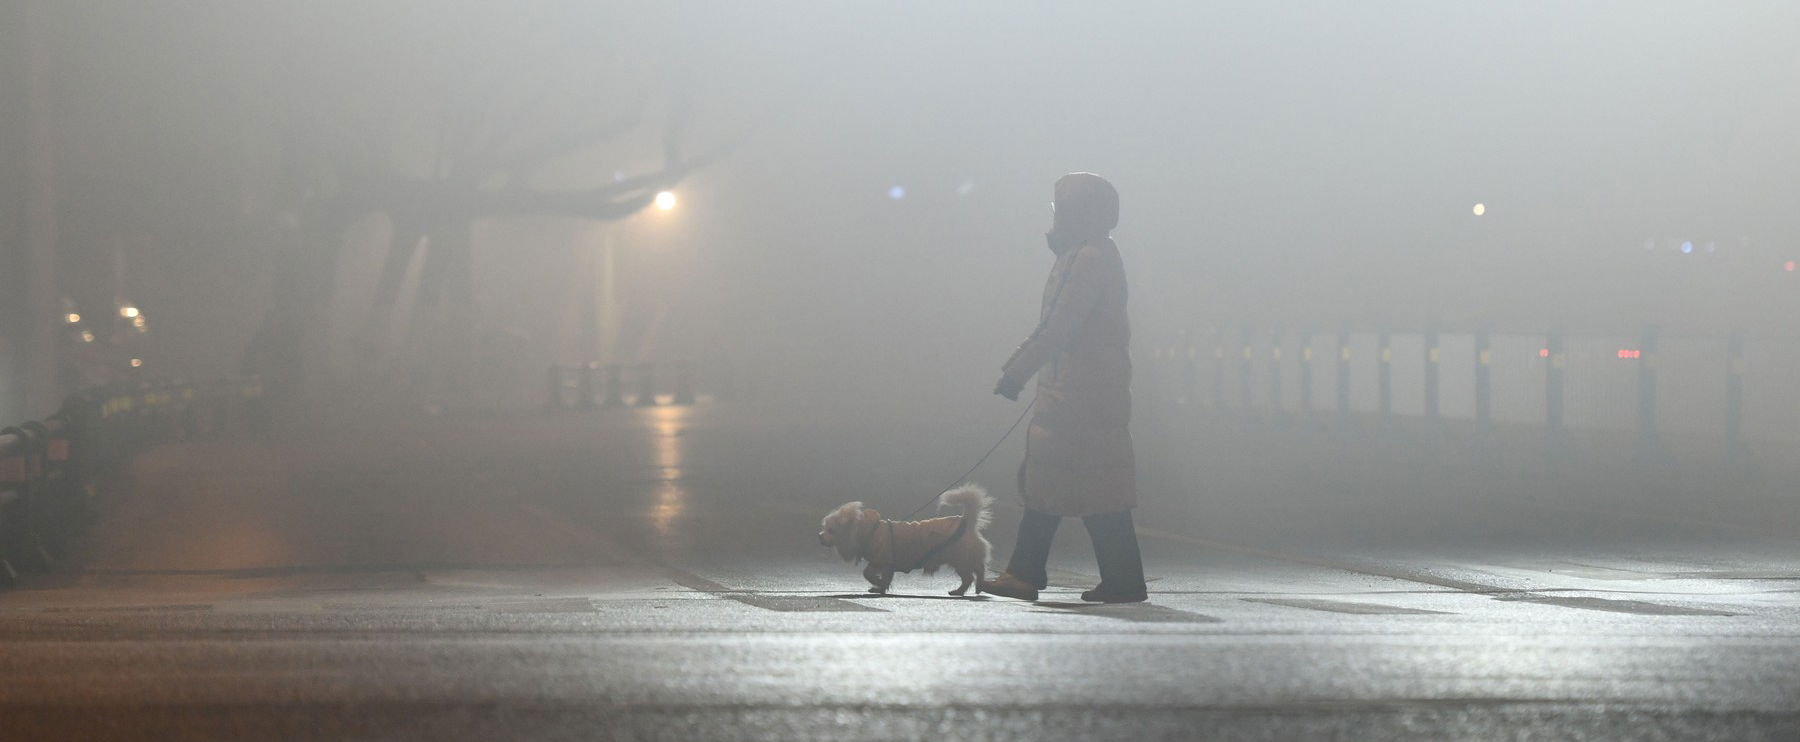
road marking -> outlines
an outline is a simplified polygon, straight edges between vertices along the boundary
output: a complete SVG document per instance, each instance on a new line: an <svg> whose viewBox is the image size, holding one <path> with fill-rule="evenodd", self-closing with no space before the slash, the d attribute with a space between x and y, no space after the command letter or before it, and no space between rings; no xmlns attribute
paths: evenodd
<svg viewBox="0 0 1800 742"><path fill-rule="evenodd" d="M789 595L772 595L749 591L732 589L722 584L690 572L666 564L662 566L676 583L691 590L706 593L754 607L780 612L889 612L884 609L876 608L829 596Z"/></svg>
<svg viewBox="0 0 1800 742"><path fill-rule="evenodd" d="M1046 613L1060 615L1088 615L1135 623L1178 623L1193 624L1222 622L1219 618L1152 603L1124 604L1079 603L1040 601L1032 604L1031 613Z"/></svg>
<svg viewBox="0 0 1800 742"><path fill-rule="evenodd" d="M1319 557L1292 554L1180 534L1139 526L1136 531L1144 536L1274 560L1443 587L1461 592L1520 602L1529 602L1575 609L1646 615L1687 616L1733 616L1737 614L1720 611L1637 601L1539 595L1539 591L1509 588L1435 575L1423 570L1400 567L1379 567Z"/></svg>
<svg viewBox="0 0 1800 742"><path fill-rule="evenodd" d="M1409 608L1371 603L1317 599L1285 598L1242 598L1245 602L1261 603L1310 610L1338 613L1362 615L1455 615L1448 612Z"/></svg>
<svg viewBox="0 0 1800 742"><path fill-rule="evenodd" d="M630 548L611 540L597 530L562 518L553 512L531 503L519 503L520 509L567 536L597 544L610 556L626 561L644 564L661 570L675 583L686 588L761 609L780 612L888 612L884 610L832 597L795 595L773 595L734 589L675 566L652 555Z"/></svg>
<svg viewBox="0 0 1800 742"><path fill-rule="evenodd" d="M1268 559L1431 585L1469 593L1486 594L1514 594L1522 591L1433 575L1419 570L1378 568L1319 557L1292 554L1169 532L1139 525L1136 529L1140 535Z"/></svg>
<svg viewBox="0 0 1800 742"><path fill-rule="evenodd" d="M1739 614L1716 610L1667 605L1642 601L1576 596L1556 596L1519 595L1515 596L1495 596L1499 600L1514 602L1525 602L1608 612L1658 616L1734 616Z"/></svg>

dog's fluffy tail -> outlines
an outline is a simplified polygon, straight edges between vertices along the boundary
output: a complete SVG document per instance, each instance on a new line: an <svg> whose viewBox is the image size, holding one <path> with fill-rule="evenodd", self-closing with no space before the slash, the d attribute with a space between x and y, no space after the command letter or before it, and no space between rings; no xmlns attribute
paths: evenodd
<svg viewBox="0 0 1800 742"><path fill-rule="evenodd" d="M943 493L940 497L940 510L958 506L965 517L974 516L977 530L986 528L991 521L991 509L992 499L979 485L967 484Z"/></svg>

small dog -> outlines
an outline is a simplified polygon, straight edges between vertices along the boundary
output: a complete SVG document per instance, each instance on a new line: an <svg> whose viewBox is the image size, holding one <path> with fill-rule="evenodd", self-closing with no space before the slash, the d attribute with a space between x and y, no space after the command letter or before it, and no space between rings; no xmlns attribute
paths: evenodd
<svg viewBox="0 0 1800 742"><path fill-rule="evenodd" d="M940 510L960 506L962 514L917 521L894 521L882 519L878 511L864 507L861 502L847 502L823 518L819 538L821 545L834 548L846 562L869 562L863 573L872 586L868 592L885 595L896 571L907 572L921 568L929 576L948 563L961 577L961 585L948 594L961 597L973 583L979 595L991 546L982 533L991 521L991 498L979 486L965 485L940 495Z"/></svg>

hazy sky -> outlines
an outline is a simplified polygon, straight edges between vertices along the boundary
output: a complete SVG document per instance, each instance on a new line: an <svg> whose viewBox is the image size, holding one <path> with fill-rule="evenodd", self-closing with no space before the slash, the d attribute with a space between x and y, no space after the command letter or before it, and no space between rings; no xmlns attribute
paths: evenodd
<svg viewBox="0 0 1800 742"><path fill-rule="evenodd" d="M1140 346L1208 325L1466 324L1487 318L1508 327L1633 328L1650 321L1678 328L1781 327L1795 306L1793 277L1778 266L1800 255L1793 212L1800 123L1800 6L1785 2L1632 2L1023 3L190 3L65 13L66 101L74 137L132 121L136 135L69 154L69 168L129 181L125 162L161 157L138 189L171 200L196 189L159 189L189 166L254 207L270 173L233 164L289 129L374 139L392 163L418 169L433 162L443 120L510 120L519 131L611 116L641 92L650 110L641 132L551 169L544 185L590 184L659 164L661 127L673 106L686 106L689 149L747 134L735 154L684 183L678 210L602 227L569 223L487 225L480 259L486 316L530 336L539 355L557 355L571 251L617 239L623 292L648 357L726 355L854 392L896 383L921 394L982 394L1012 345L1030 329L1049 256L1042 246L1052 180L1067 170L1093 170L1114 180L1124 200L1118 237L1130 272ZM349 250L343 316L357 317L375 250L373 241ZM218 117L255 121L225 140L195 122Z"/></svg>

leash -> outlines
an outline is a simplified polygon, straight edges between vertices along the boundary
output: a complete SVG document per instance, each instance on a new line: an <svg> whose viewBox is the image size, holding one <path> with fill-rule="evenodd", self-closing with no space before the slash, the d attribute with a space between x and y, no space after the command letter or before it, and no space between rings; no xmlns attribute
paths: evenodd
<svg viewBox="0 0 1800 742"><path fill-rule="evenodd" d="M947 486L940 489L931 498L903 516L898 520L908 520L929 506L939 498L941 494L962 483L986 462L1012 434L1026 418L1035 405L1035 396L1014 422L974 465Z"/></svg>
<svg viewBox="0 0 1800 742"><path fill-rule="evenodd" d="M986 462L1023 422L1034 407L1037 400L1036 395L1003 434L968 470L917 507L897 520L909 520L936 501L945 492L962 483ZM1044 314L1026 342L1036 339L1043 331L1049 319L1049 314L1055 310L1073 272L1073 264L1066 266L1049 303L1049 309ZM928 551L925 558L928 559L959 538L966 528L968 517L966 512L956 532L952 537ZM893 547L892 520L887 520L891 550ZM1073 246L1077 251L1086 244ZM1056 255L1060 263L1063 253Z"/></svg>

